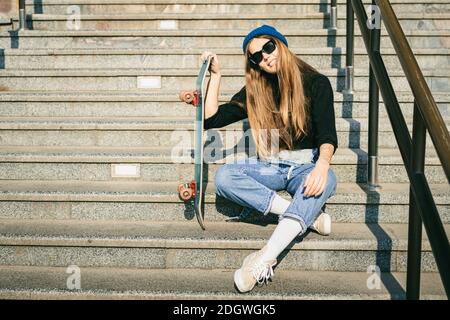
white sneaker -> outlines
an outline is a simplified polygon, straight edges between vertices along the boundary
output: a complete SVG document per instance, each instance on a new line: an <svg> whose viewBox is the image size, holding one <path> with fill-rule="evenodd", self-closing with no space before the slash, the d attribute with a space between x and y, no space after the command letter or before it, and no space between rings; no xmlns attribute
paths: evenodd
<svg viewBox="0 0 450 320"><path fill-rule="evenodd" d="M242 293L247 292L252 290L256 284L263 284L268 282L273 275L273 266L275 266L277 262L276 259L269 261L262 261L261 257L266 247L265 247L260 250L251 254L244 259L242 267L234 272L234 282L238 290Z"/></svg>
<svg viewBox="0 0 450 320"><path fill-rule="evenodd" d="M315 231L322 235L327 236L331 233L331 219L330 215L324 212L318 216L318 217L310 228Z"/></svg>

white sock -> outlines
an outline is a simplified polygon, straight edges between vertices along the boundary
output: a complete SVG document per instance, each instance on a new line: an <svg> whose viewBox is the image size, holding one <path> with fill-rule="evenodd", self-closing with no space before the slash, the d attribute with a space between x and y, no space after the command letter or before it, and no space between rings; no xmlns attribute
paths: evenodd
<svg viewBox="0 0 450 320"><path fill-rule="evenodd" d="M284 214L287 209L291 203L291 202L283 198L277 194L276 194L272 202L272 203L271 207L269 211L272 213L279 215L280 215Z"/></svg>
<svg viewBox="0 0 450 320"><path fill-rule="evenodd" d="M262 257L263 261L269 261L277 258L280 253L287 247L302 230L302 227L299 221L289 218L283 218L279 223L275 229L266 246L266 250Z"/></svg>

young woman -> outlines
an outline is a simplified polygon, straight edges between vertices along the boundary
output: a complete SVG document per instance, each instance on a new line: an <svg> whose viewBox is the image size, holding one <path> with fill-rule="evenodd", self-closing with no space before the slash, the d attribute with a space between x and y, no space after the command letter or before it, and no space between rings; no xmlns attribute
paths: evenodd
<svg viewBox="0 0 450 320"><path fill-rule="evenodd" d="M319 73L289 50L286 38L273 27L264 25L251 31L243 40L243 49L246 59L246 84L228 103L218 106L218 98L221 75L218 56L210 52L203 52L201 59L206 59L210 54L213 58L210 69L211 75L207 100L205 104L206 111L205 129L222 127L237 121L248 118L258 155L256 160L223 165L217 172L215 179L217 194L241 205L246 210L255 209L265 214L270 212L279 215L279 222L268 242L262 249L246 257L241 268L234 273L234 282L240 292L250 291L257 283L261 284L268 281L272 275L279 255L290 243L294 238L303 233L310 227L322 234L330 234L331 220L327 214L321 214L321 210L328 198L335 194L337 182L336 177L329 166L338 144L335 126L333 92L328 78ZM291 202L276 193L285 189L292 197Z"/></svg>

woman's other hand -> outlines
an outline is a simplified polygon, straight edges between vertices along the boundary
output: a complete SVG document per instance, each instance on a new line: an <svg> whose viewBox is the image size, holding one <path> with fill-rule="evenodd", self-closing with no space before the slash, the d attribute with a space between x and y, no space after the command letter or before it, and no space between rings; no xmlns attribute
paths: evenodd
<svg viewBox="0 0 450 320"><path fill-rule="evenodd" d="M304 195L308 197L311 196L320 196L324 190L327 182L328 176L328 171L330 164L325 160L319 158L314 169L309 173L305 181L304 186L305 190L304 191Z"/></svg>

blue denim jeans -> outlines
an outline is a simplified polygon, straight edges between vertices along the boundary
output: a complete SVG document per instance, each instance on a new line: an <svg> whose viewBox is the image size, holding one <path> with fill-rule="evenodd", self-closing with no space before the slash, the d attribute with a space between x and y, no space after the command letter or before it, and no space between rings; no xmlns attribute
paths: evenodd
<svg viewBox="0 0 450 320"><path fill-rule="evenodd" d="M218 195L234 202L244 207L244 210L255 209L264 214L268 214L277 191L285 190L293 197L290 205L284 214L280 216L280 219L288 217L298 220L302 227L303 232L312 225L321 212L321 210L328 198L334 195L336 191L337 181L336 177L333 171L329 168L327 182L323 192L317 196L304 196L304 189L303 184L308 174L315 168L315 164L318 158L317 149L313 149L314 155L309 163L298 163L284 160L280 160L276 163L261 160L256 158L252 158L230 164L223 165L217 172L215 178L216 191Z"/></svg>

